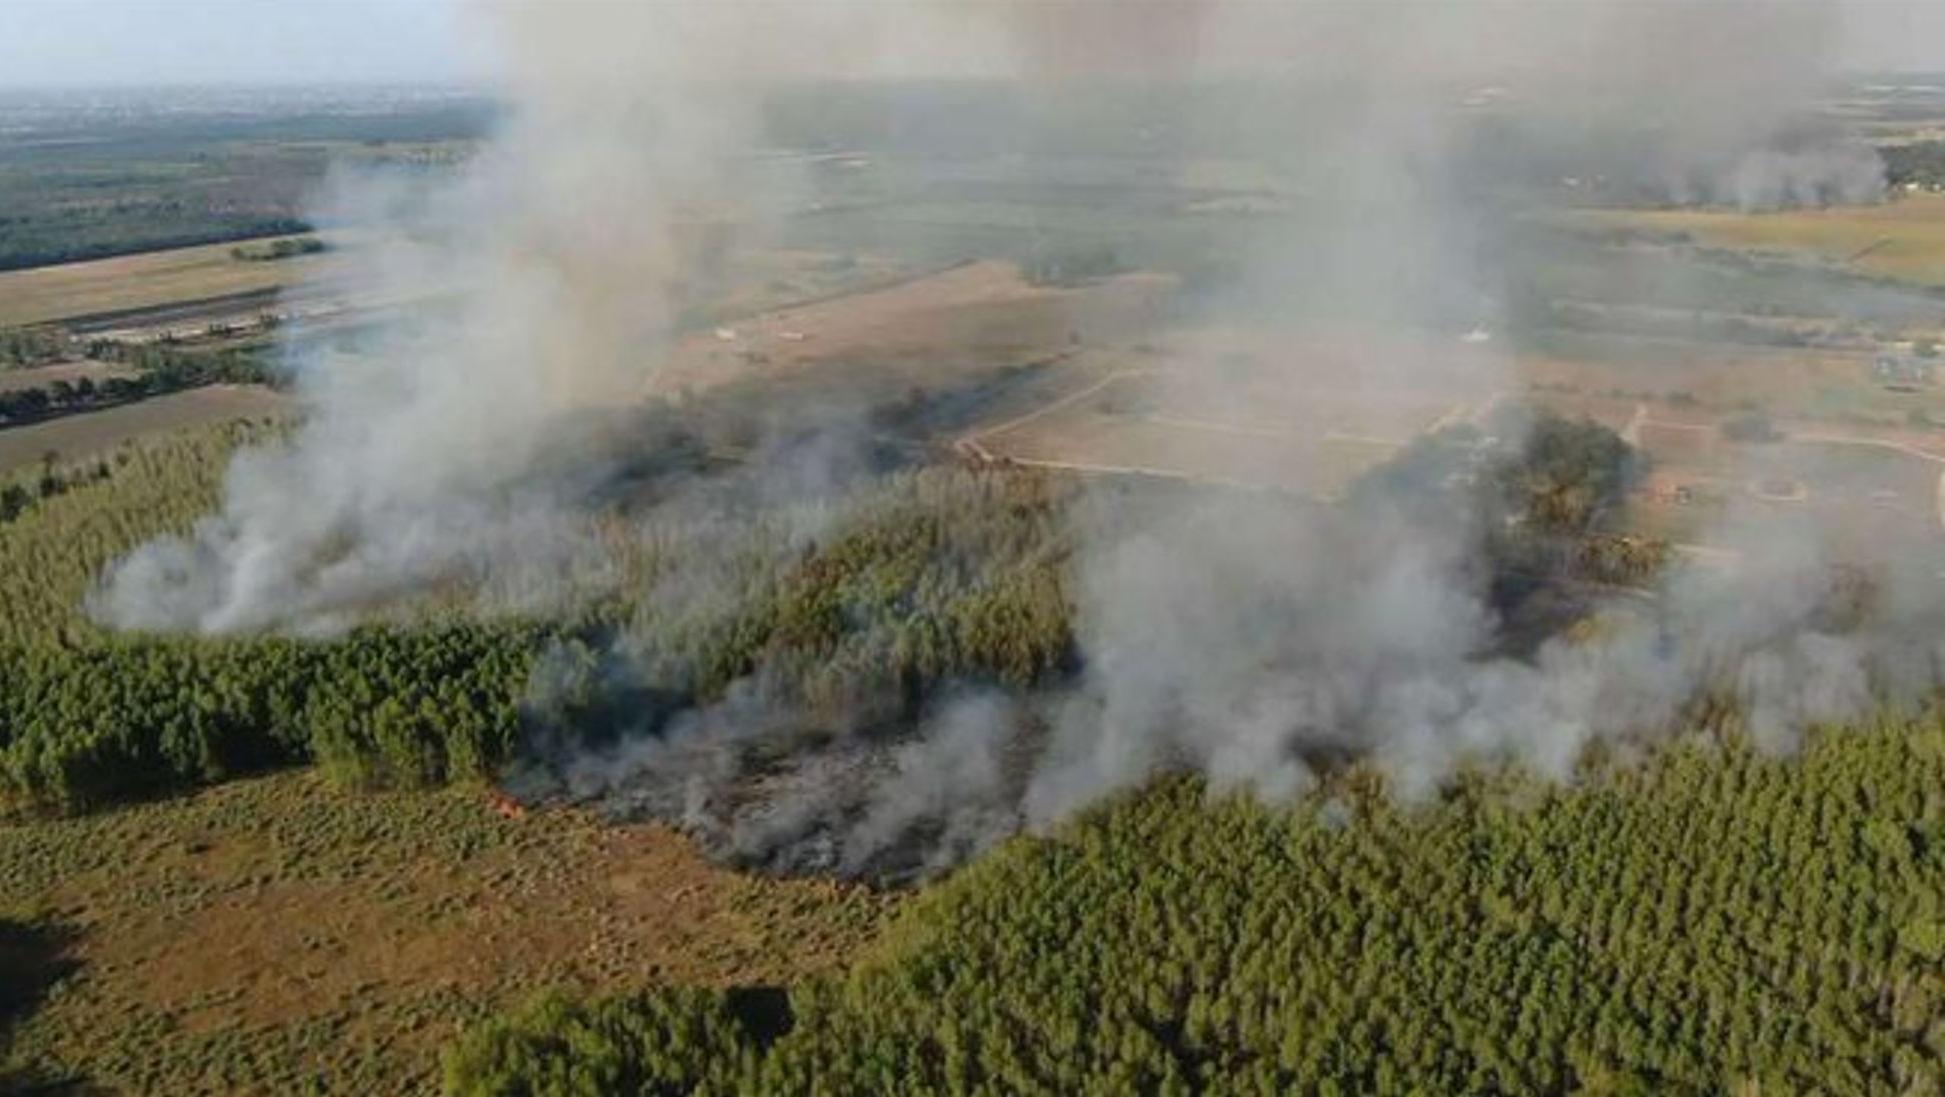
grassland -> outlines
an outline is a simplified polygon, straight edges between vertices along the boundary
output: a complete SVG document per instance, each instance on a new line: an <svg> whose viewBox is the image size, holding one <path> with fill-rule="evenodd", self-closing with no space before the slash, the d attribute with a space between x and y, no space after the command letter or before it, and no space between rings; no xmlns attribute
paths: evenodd
<svg viewBox="0 0 1945 1097"><path fill-rule="evenodd" d="M765 985L795 981L847 962L897 903L853 887L762 881L708 867L682 838L654 826L610 826L575 812L551 812L511 821L493 813L475 789L346 797L306 770L237 782L188 797L79 819L0 826L0 917L62 926L74 972L14 1034L0 1073L75 1080L121 1092L299 1091L315 1085L338 1092L402 1092L428 1083L439 1046L464 1023L553 987L612 992L649 985Z"/></svg>
<svg viewBox="0 0 1945 1097"><path fill-rule="evenodd" d="M1945 195L1911 194L1875 206L1804 209L1759 213L1712 210L1591 210L1575 212L1571 221L1588 227L1647 229L1658 233L1683 234L1706 246L1737 250L1779 253L1869 276L1898 279L1928 286L1945 285Z"/></svg>

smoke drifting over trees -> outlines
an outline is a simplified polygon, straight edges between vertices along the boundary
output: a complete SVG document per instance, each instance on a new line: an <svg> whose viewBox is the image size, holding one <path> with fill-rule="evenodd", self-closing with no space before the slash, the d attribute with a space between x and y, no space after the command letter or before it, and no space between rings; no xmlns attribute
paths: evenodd
<svg viewBox="0 0 1945 1097"><path fill-rule="evenodd" d="M151 543L106 575L93 605L101 620L139 630L335 632L381 605L436 585L469 582L496 593L497 609L543 611L566 594L619 580L588 518L629 448L630 406L652 398L676 329L676 298L705 225L760 242L789 200L752 180L766 110L791 82L981 76L1057 97L1063 80L1166 89L1191 82L1240 82L1264 108L1197 136L1280 171L1310 208L1257 242L1232 293L1352 333L1488 322L1503 268L1496 211L1465 145L1477 125L1458 104L1483 87L1509 95L1515 127L1537 147L1587 139L1666 199L1754 206L1874 198L1882 184L1874 153L1800 127L1820 82L1833 7L1815 4L1344 4L1152 3L860 3L520 5L493 9L508 52L512 121L460 183L430 198L347 180L331 200L393 229L364 274L378 286L456 285L457 299L374 356L299 364L310 416L289 446L246 454L231 471L224 506L187 537ZM1485 547L1515 515L1378 498L1335 507L1268 504L1247 494L1101 490L1076 503L1060 551L1075 612L1073 673L1009 682L878 682L818 699L778 688L763 667L675 712L651 702L671 683L653 634L692 607L733 602L744 593L732 566L657 577L655 606L587 663L545 660L531 707L548 733L524 777L690 823L756 863L865 872L903 842L899 871L929 872L1021 825L1044 824L1165 768L1187 767L1277 800L1309 788L1318 759L1372 757L1405 794L1423 794L1468 761L1511 759L1566 777L1589 742L1667 729L1702 694L1739 699L1759 739L1783 744L1803 723L1858 714L1887 690L1906 698L1935 682L1936 577L1892 567L1878 614L1833 624L1819 530L1751 545L1737 578L1677 571L1657 609L1619 613L1602 636L1508 654ZM794 439L730 474L740 500L790 498L799 509L778 559L840 527L841 491L869 467L858 408L807 421L792 408L768 408ZM1425 387L1481 401L1517 382L1489 356L1464 368L1432 349L1373 354L1339 385L1378 393ZM1210 400L1308 399L1283 362L1206 372ZM684 481L669 484L658 521L704 522L720 498ZM599 745L573 718L600 710Z"/></svg>

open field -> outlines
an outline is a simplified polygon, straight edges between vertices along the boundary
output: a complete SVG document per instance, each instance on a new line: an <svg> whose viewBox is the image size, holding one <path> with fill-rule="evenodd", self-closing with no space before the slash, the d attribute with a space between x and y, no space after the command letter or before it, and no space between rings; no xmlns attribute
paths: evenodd
<svg viewBox="0 0 1945 1097"><path fill-rule="evenodd" d="M692 306L684 316L694 324L736 323L772 311L796 307L847 295L870 292L934 272L932 268L917 267L883 255L785 250L772 250L737 257L723 276L724 285L705 302Z"/></svg>
<svg viewBox="0 0 1945 1097"><path fill-rule="evenodd" d="M297 283L325 277L342 266L342 258L329 252L274 261L240 260L230 254L235 243L223 243L0 273L0 326L17 326L249 294L272 292Z"/></svg>
<svg viewBox="0 0 1945 1097"><path fill-rule="evenodd" d="M658 392L694 390L751 378L781 378L819 366L877 371L890 383L923 384L1066 353L1114 334L1138 331L1153 321L1172 283L1153 276L1129 276L1074 290L1030 286L1010 263L978 262L856 293L765 313L712 330L694 332L683 340L654 381Z"/></svg>
<svg viewBox="0 0 1945 1097"><path fill-rule="evenodd" d="M67 461L112 449L126 440L161 434L188 427L234 419L284 415L294 409L294 402L285 395L257 386L210 385L81 414L68 415L43 422L0 430L0 474L29 465L52 453Z"/></svg>
<svg viewBox="0 0 1945 1097"><path fill-rule="evenodd" d="M1716 415L1740 409L1761 409L1775 416L1837 420L1856 425L1905 426L1918 414L1945 420L1945 389L1934 384L1893 388L1872 379L1873 355L1863 350L1773 347L1586 334L1558 337L1547 353L1522 353L1514 366L1519 381L1546 391L1546 399L1648 401L1675 411L1694 406Z"/></svg>
<svg viewBox="0 0 1945 1097"><path fill-rule="evenodd" d="M957 440L960 449L971 457L1087 472L1164 476L1259 487L1279 487L1328 498L1429 428L1474 417L1494 399L1485 356L1402 338L1379 340L1378 366L1361 369L1351 343L1339 333L1305 333L1225 328L1172 331L1154 343L1081 351L1059 367L1069 380L1065 391L1032 409L989 418ZM1445 354L1449 368L1436 386L1391 387L1381 375L1388 366L1427 352Z"/></svg>
<svg viewBox="0 0 1945 1097"><path fill-rule="evenodd" d="M614 991L656 984L729 986L783 984L847 962L895 904L861 890L824 883L762 881L706 866L688 842L657 826L612 826L576 813L555 811L510 821L491 812L478 790L348 797L308 771L233 783L186 798L93 817L0 827L0 916L51 918L74 937L64 956L78 969L16 1034L11 1056L57 1077L72 1069L89 1082L130 1092L177 1093L267 1087L286 1092L319 1082L339 1091L394 1092L429 1080L439 1046L463 1023L551 986Z"/></svg>
<svg viewBox="0 0 1945 1097"><path fill-rule="evenodd" d="M1815 526L1818 542L1847 560L1871 561L1910 551L1935 552L1945 547L1945 480L1945 440L1885 431L1835 430L1814 423L1781 424L1781 441L1741 444L1725 439L1715 423L1644 418L1634 422L1633 439L1653 464L1649 480L1631 498L1624 524L1629 531L1691 544L1713 544L1759 535L1767 527L1799 536L1807 523Z"/></svg>
<svg viewBox="0 0 1945 1097"><path fill-rule="evenodd" d="M353 289L346 277L355 267L343 249L356 247L355 238L343 233L321 234L339 250L271 261L238 259L231 252L237 246L262 247L249 242L206 245L0 273L0 327L58 323L77 334L143 342L166 332L193 339L212 321L247 327L269 311L314 333L352 317L365 317L439 294L439 286L415 286L405 296ZM683 314L692 325L707 325L884 286L922 272L883 256L777 251L739 258L725 273L722 286Z"/></svg>
<svg viewBox="0 0 1945 1097"><path fill-rule="evenodd" d="M1945 195L1919 194L1904 195L1877 206L1804 209L1750 214L1716 210L1586 210L1573 213L1572 222L1593 227L1646 229L1666 233L1685 233L1704 246L1780 253L1861 274L1905 280L1929 286L1945 285Z"/></svg>
<svg viewBox="0 0 1945 1097"><path fill-rule="evenodd" d="M1387 435L1356 433L1355 421L1331 417L1351 432L1323 427L1324 420L1289 420L1281 425L1186 417L1169 412L1114 411L1117 400L1134 400L1155 379L1150 375L1122 372L1077 400L973 434L963 444L978 447L978 455L1024 465L1097 473L1149 475L1248 486L1275 486L1328 497L1342 491L1358 474L1400 450L1417 431L1406 430ZM1321 418L1346 409L1321 396L1314 407ZM1436 414L1420 418L1418 426L1429 426Z"/></svg>

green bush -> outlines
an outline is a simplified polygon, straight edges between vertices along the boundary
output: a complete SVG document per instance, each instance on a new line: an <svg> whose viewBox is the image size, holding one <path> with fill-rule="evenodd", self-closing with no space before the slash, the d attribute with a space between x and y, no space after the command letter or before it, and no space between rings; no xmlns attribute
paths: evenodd
<svg viewBox="0 0 1945 1097"><path fill-rule="evenodd" d="M578 1005L561 996L546 997L510 1019L490 1021L468 1033L445 1057L444 1073L447 1092L475 1097L600 1097L611 1093L677 1097L698 1092L733 1092L736 1080L750 1070L758 1049L754 1033L732 1014L724 992L698 989L675 989Z"/></svg>

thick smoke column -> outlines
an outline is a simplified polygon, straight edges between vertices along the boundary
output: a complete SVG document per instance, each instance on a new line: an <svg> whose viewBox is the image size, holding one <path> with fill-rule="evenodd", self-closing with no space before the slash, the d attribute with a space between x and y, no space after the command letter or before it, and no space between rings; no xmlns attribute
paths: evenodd
<svg viewBox="0 0 1945 1097"><path fill-rule="evenodd" d="M727 227L760 232L765 212L752 177L761 96L779 79L870 70L880 37L867 34L872 3L844 3L794 13L773 4L497 5L489 12L509 55L510 120L460 180L430 196L400 195L394 186L346 180L328 201L336 214L369 223L378 243L358 249L353 279L388 296L441 293L427 324L395 335L376 353L297 364L307 420L289 447L243 455L229 476L224 507L185 539L164 539L137 552L109 575L94 606L99 618L123 628L215 632L342 627L361 611L453 578L507 582L508 569L539 577L558 572L589 548L572 537L574 492L595 474L563 464L559 442L585 427L578 414L642 403L673 340L678 289L696 274L706 242ZM903 19L883 46L907 46L926 23Z"/></svg>
<svg viewBox="0 0 1945 1097"><path fill-rule="evenodd" d="M370 276L382 284L450 287L441 311L374 359L325 363L302 373L309 417L290 446L239 458L222 509L186 537L145 546L106 578L95 608L121 627L208 631L330 628L427 585L465 578L517 590L601 561L597 544L579 535L589 471L570 443L583 412L637 402L652 390L704 224L760 231L767 210L749 172L763 95L784 80L974 75L1046 85L1072 79L1251 82L1264 109L1225 120L1218 136L1282 173L1306 208L1248 254L1239 298L1353 334L1486 320L1500 260L1495 217L1454 174L1465 90L1504 78L1533 104L1530 126L1569 135L1650 121L1634 138L1657 184L1673 195L1751 205L1872 196L1871 164L1782 141L1818 86L1828 5L1109 3L858 3L524 4L497 10L507 32L513 119L464 179L414 218L414 242L380 248ZM757 675L708 708L636 721L652 733L617 743L550 759L573 792L636 797L640 810L687 822L739 857L862 872L916 832L927 836L914 872L936 869L1023 824L1044 823L1170 766L1277 799L1308 787L1316 759L1374 756L1406 793L1427 791L1466 760L1512 758L1566 776L1591 740L1669 725L1695 693L1731 682L1766 739L1859 711L1887 680L1909 695L1935 680L1930 658L1897 655L1936 616L1930 584L1916 575L1890 632L1856 638L1819 627L1821 561L1814 537L1753 557L1743 586L1678 575L1664 615L1627 617L1594 643L1550 642L1525 659L1501 655L1477 557L1486 517L1374 505L1294 511L1232 496L1166 495L1129 507L1092 499L1078 520L1080 681L1063 697L1004 700L978 689L938 701L915 733L891 750L844 733L754 785L738 758L748 742L787 741L796 712ZM1492 392L1517 383L1490 357L1456 377L1452 355L1393 352L1389 343L1358 357L1344 389ZM557 708L564 693L629 689L655 677L644 646L626 639L588 665L555 659L544 665L535 708ZM1310 399L1285 361L1233 374L1181 363L1211 402ZM715 577L675 576L684 598L713 598Z"/></svg>
<svg viewBox="0 0 1945 1097"><path fill-rule="evenodd" d="M1583 77L1538 76L1531 108L1543 122L1581 124L1602 147L1585 150L1617 189L1676 204L1724 205L1749 210L1877 201L1885 189L1882 164L1872 147L1818 114L1843 28L1843 9L1833 3L1781 1L1770 3L1609 4L1564 47L1562 57L1585 72Z"/></svg>
<svg viewBox="0 0 1945 1097"><path fill-rule="evenodd" d="M309 419L290 448L239 460L222 510L187 539L158 542L126 560L106 582L95 607L103 620L129 628L215 631L328 627L402 592L501 563L534 568L536 530L560 529L561 471L535 467L569 414L640 400L671 340L676 290L691 273L704 226L762 224L748 163L763 95L782 80L984 74L1041 82L1088 75L1140 80L1245 77L1286 82L1288 99L1227 135L1291 169L1327 198L1360 200L1353 219L1318 225L1313 238L1273 240L1261 266L1270 293L1286 280L1335 308L1422 318L1426 300L1396 300L1399 283L1427 292L1477 273L1450 262L1461 243L1451 208L1435 196L1443 122L1426 109L1458 82L1523 70L1549 99L1590 104L1582 125L1621 104L1648 103L1663 163L1713 157L1743 134L1777 134L1816 86L1824 5L1267 5L1191 0L1128 7L1091 0L1040 5L962 0L890 5L858 2L828 4L510 5L492 7L508 56L512 120L465 178L412 213L405 244L396 225L357 277L392 291L441 289L457 296L431 330L397 338L383 353L301 370ZM1811 190L1797 153L1754 154L1734 169L1738 191L1766 198ZM384 207L382 197L357 189L339 205Z"/></svg>

